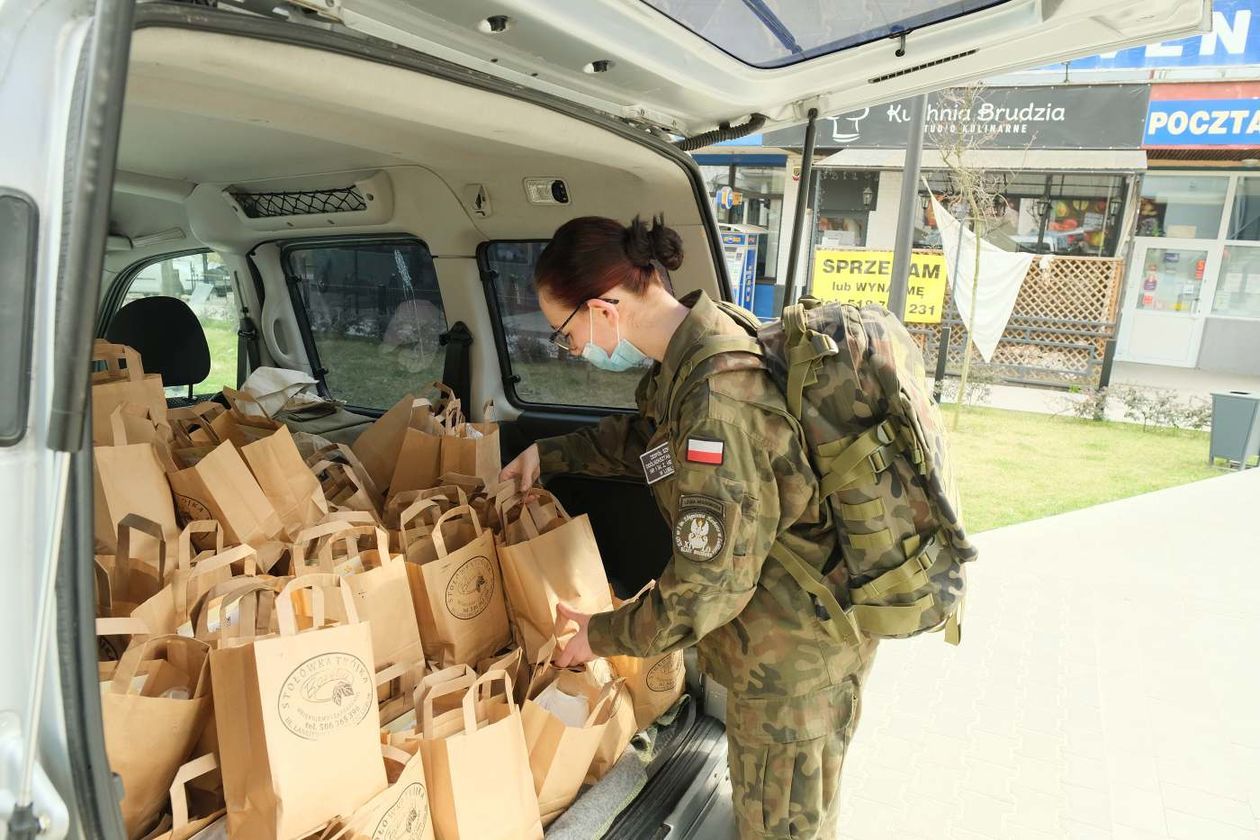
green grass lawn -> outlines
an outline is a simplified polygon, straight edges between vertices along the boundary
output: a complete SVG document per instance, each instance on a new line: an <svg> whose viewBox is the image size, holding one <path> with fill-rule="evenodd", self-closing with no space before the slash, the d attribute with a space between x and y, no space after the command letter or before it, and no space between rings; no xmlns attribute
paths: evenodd
<svg viewBox="0 0 1260 840"><path fill-rule="evenodd" d="M1219 475L1221 471L1207 465L1208 433L1165 430L1144 431L1138 425L983 408L966 408L959 428L950 438L968 529L975 532L1035 519ZM946 425L951 422L952 408L946 406Z"/></svg>

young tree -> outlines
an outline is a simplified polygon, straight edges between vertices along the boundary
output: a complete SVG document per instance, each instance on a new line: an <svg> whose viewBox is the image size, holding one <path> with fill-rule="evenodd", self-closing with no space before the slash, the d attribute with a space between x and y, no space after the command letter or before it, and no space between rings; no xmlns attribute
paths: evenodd
<svg viewBox="0 0 1260 840"><path fill-rule="evenodd" d="M945 195L937 197L946 208L971 228L981 241L1004 222L1008 206L1004 191L1012 174L1007 170L986 169L978 159L981 151L992 143L993 135L985 131L976 116L984 100L985 85L975 84L942 90L937 97L941 111L925 130L925 141L938 150L948 175L949 187ZM971 283L971 298L973 303L967 325L967 337L952 424L957 429L962 407L965 403L973 349L973 336L977 307L974 303L981 277L981 251L978 246L974 251L974 262ZM958 265L947 266L952 283L957 275Z"/></svg>

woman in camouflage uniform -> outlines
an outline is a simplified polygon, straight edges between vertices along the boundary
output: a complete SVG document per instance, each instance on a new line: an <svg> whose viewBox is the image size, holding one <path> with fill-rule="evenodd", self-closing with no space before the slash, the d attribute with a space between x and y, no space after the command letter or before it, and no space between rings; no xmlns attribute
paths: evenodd
<svg viewBox="0 0 1260 840"><path fill-rule="evenodd" d="M876 643L838 644L824 631L810 598L768 553L777 540L821 570L830 563L838 542L799 428L758 356L731 352L694 363L689 356L704 338L716 335L747 336L703 291L676 300L663 285L655 265L677 270L683 259L681 238L659 221L624 226L611 218L584 217L562 225L540 257L534 274L540 302L556 343L605 370L625 370L650 359L656 362L637 388L638 415L609 416L593 428L537 442L505 468L501 477L528 488L543 474L576 473L594 476L637 476L648 481L673 534L673 555L652 591L614 611L588 616L560 608L581 630L555 659L562 667L609 655L651 656L695 644L702 672L728 689L727 724L733 802L741 838L835 838L840 769L859 713L860 692Z"/></svg>

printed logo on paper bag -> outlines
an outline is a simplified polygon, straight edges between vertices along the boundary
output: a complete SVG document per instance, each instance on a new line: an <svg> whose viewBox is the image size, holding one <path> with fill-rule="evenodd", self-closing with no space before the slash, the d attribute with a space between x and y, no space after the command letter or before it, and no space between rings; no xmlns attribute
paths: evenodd
<svg viewBox="0 0 1260 840"><path fill-rule="evenodd" d="M360 723L375 704L376 696L373 671L359 658L351 654L336 652L313 657L297 667L282 684L278 700L279 715L286 728L301 738L315 740Z"/></svg>
<svg viewBox="0 0 1260 840"><path fill-rule="evenodd" d="M458 619L467 620L477 617L487 608L494 594L494 571L490 560L484 556L476 556L463 563L452 576L447 586L445 600L448 611Z"/></svg>
<svg viewBox="0 0 1260 840"><path fill-rule="evenodd" d="M649 669L645 679L646 684L650 690L658 692L668 692L676 688L678 684L683 665L683 658L675 653L661 659Z"/></svg>
<svg viewBox="0 0 1260 840"><path fill-rule="evenodd" d="M213 519L213 515L206 505L194 498L174 493L175 508L180 524L186 526L190 521Z"/></svg>
<svg viewBox="0 0 1260 840"><path fill-rule="evenodd" d="M371 840L401 840L420 837L427 826L429 811L427 792L423 785L417 782L406 786L394 804L387 809L371 835Z"/></svg>

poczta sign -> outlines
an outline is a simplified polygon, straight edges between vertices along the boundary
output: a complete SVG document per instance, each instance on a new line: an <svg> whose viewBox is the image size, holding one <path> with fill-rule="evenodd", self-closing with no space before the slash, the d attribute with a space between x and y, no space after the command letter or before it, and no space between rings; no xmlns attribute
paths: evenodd
<svg viewBox="0 0 1260 840"><path fill-rule="evenodd" d="M847 250L816 249L811 288L812 295L822 300L862 305L873 303L887 307L892 267L892 252ZM912 254L907 294L906 323L939 323L942 319L946 280L945 261L942 254Z"/></svg>

